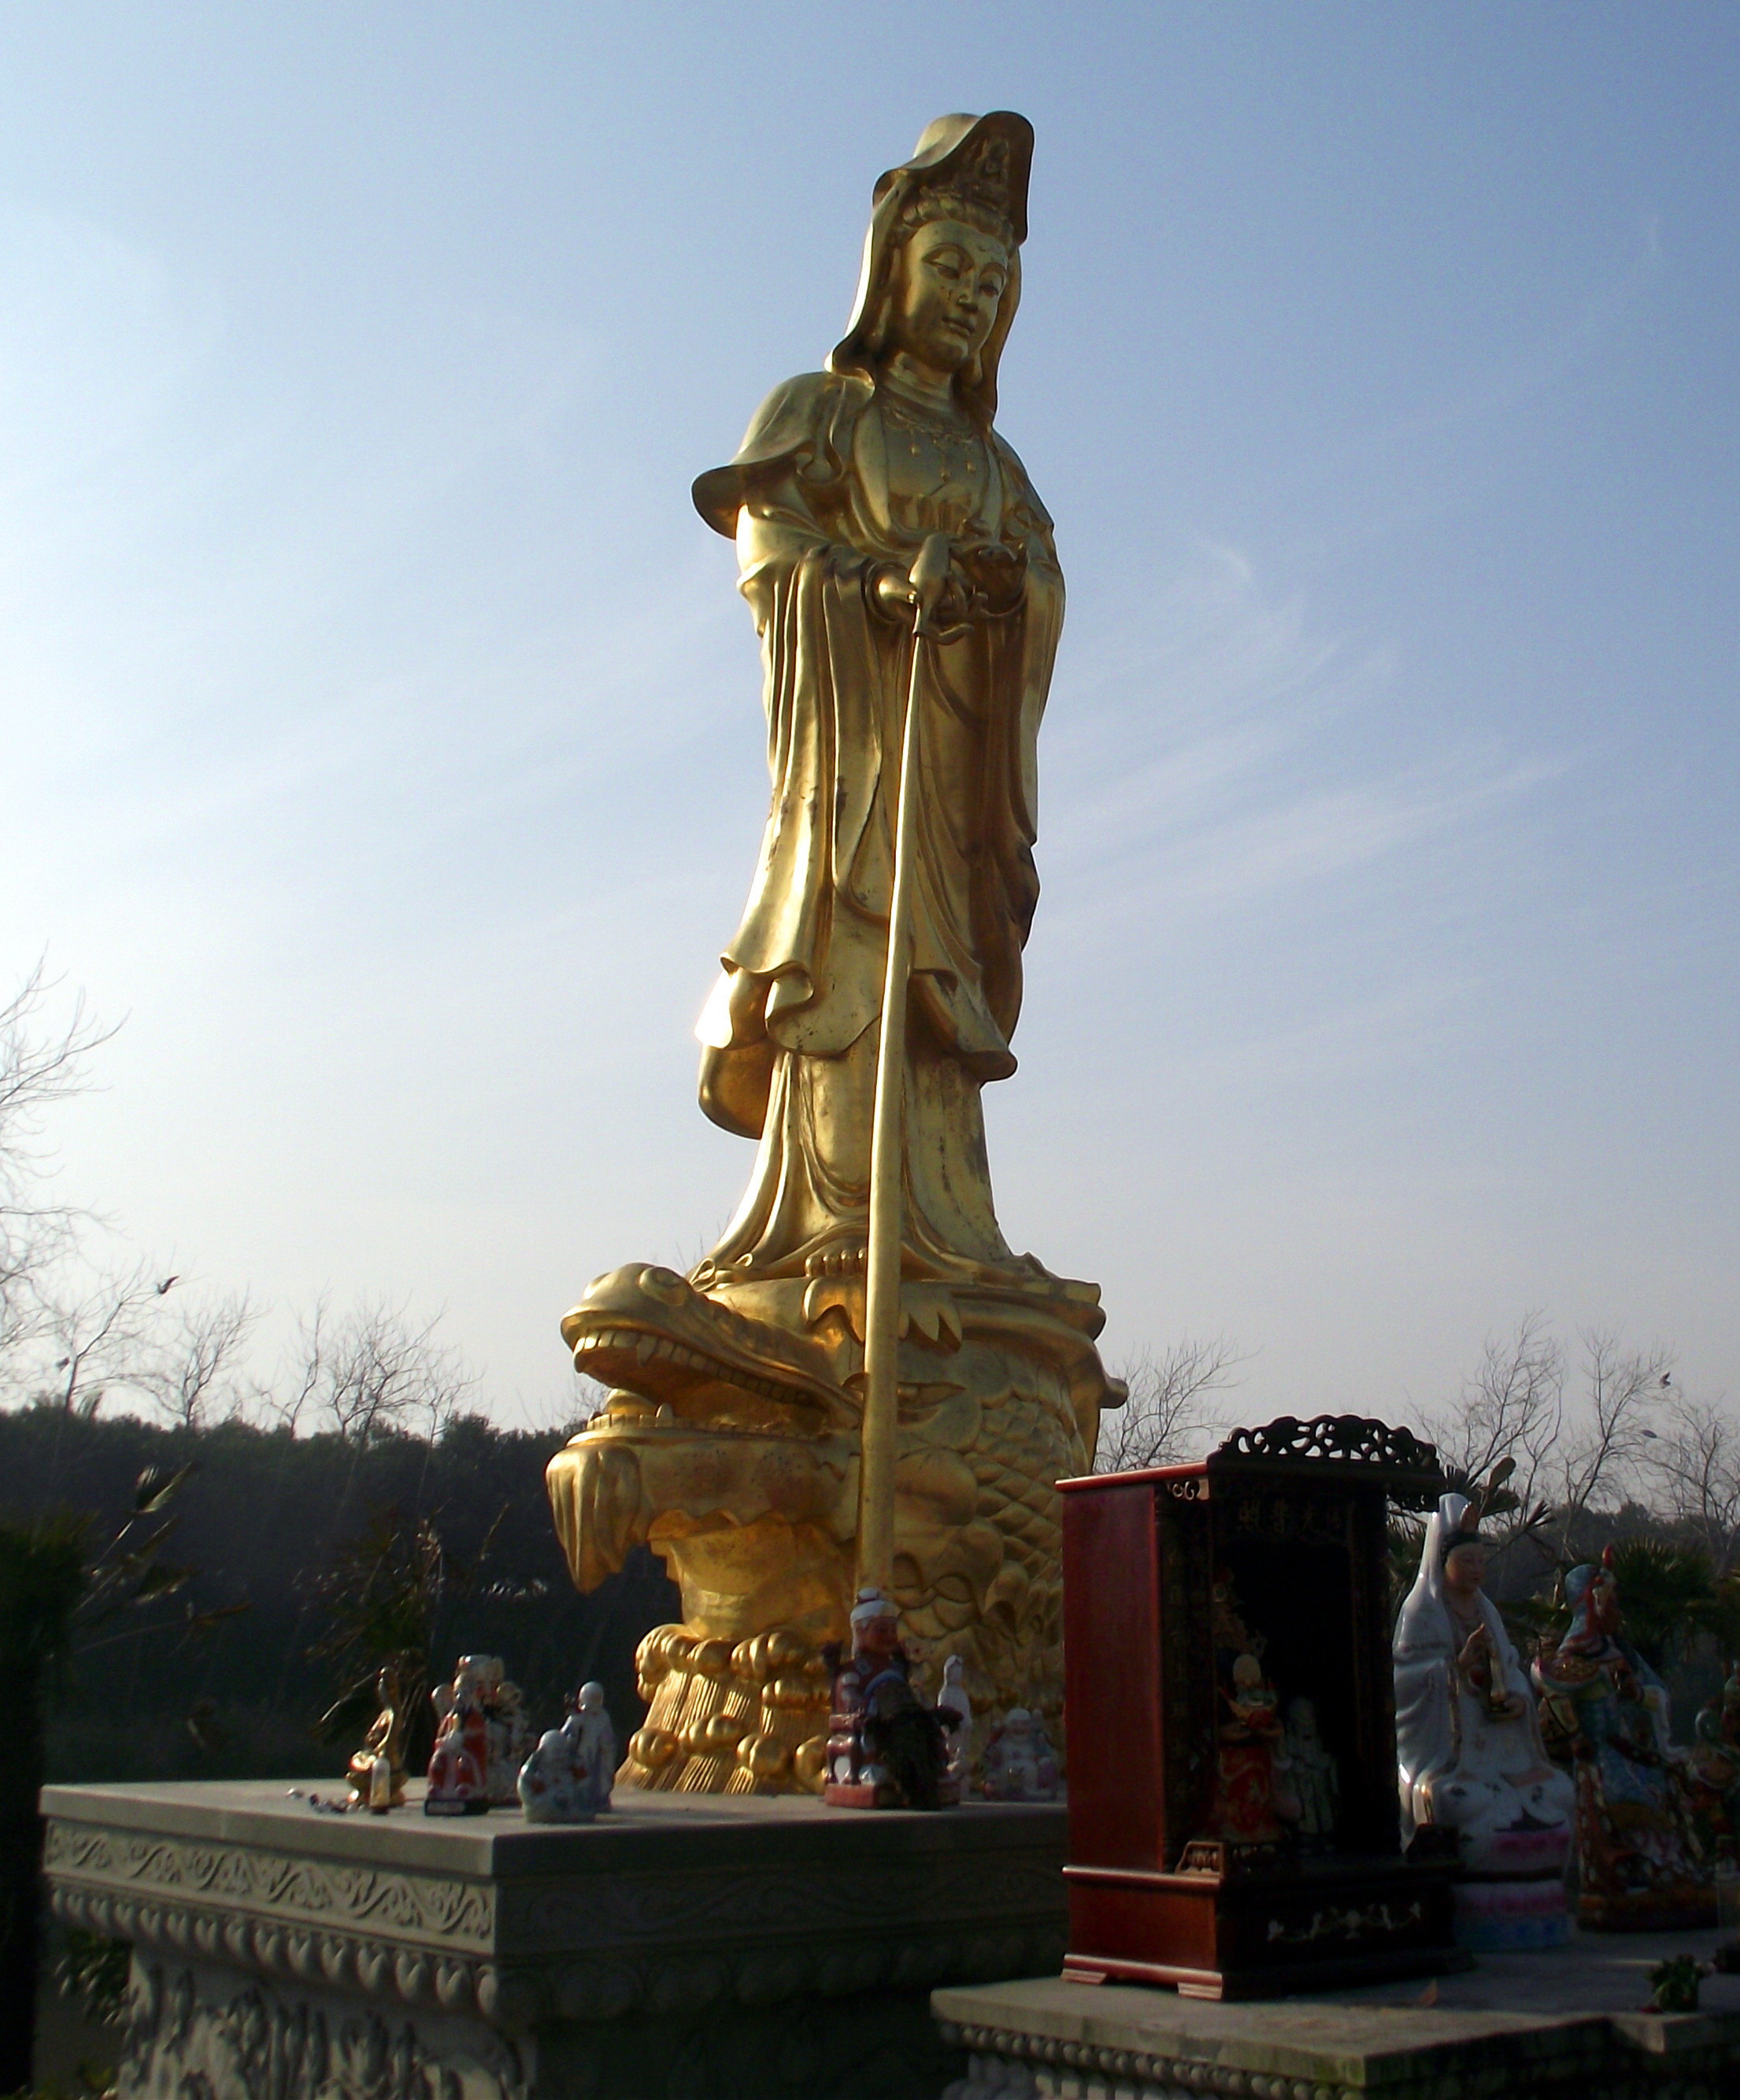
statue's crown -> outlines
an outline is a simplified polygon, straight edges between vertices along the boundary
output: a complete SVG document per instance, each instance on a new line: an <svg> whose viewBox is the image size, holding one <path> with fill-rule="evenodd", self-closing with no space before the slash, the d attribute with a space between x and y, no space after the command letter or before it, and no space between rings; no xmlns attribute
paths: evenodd
<svg viewBox="0 0 1740 2100"><path fill-rule="evenodd" d="M1012 166L1009 143L1006 137L993 131L975 139L955 159L934 187L933 196L955 199L1006 222L1011 220Z"/></svg>

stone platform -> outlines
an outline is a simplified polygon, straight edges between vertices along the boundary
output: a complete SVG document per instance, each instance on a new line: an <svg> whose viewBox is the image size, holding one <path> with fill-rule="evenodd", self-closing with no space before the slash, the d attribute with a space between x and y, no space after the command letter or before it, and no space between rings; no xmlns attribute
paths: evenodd
<svg viewBox="0 0 1740 2100"><path fill-rule="evenodd" d="M1691 1954L1707 1961L1718 1939L1714 1931L1655 1936L1580 1934L1563 1948L1480 1956L1473 1970L1435 1979L1369 1986L1259 2003L1221 2004L1186 2000L1167 1990L1075 1984L1059 1978L938 1989L931 2001L944 2038L970 2053L968 2075L948 2091L958 2100L1185 2100L1185 2095L1226 2095L1226 2100L1731 2100L1740 2093L1740 1976L1707 1976L1698 2014L1661 2016L1641 2011L1650 1996L1645 1970L1669 1956Z"/></svg>
<svg viewBox="0 0 1740 2100"><path fill-rule="evenodd" d="M385 1817L319 1815L283 1781L45 1789L45 1873L57 1917L135 1946L123 2100L927 2100L965 2068L927 2010L931 1986L1058 1970L1064 1949L1062 1808L978 1806L932 1814L830 1811L814 1799L631 1793L588 1827L527 1826L516 1810L458 1820L426 1819L416 1805ZM302 1785L330 1798L342 1789L324 1779Z"/></svg>

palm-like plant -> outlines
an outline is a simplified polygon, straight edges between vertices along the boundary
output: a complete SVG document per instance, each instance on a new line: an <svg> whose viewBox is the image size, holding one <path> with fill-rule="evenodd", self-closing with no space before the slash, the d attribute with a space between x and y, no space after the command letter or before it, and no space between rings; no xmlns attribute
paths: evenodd
<svg viewBox="0 0 1740 2100"><path fill-rule="evenodd" d="M1641 1537L1617 1543L1611 1550L1611 1564L1627 1635L1647 1663L1658 1670L1670 1665L1702 1632L1721 1633L1733 1607L1717 1581L1712 1557L1704 1549Z"/></svg>
<svg viewBox="0 0 1740 2100"><path fill-rule="evenodd" d="M133 1507L113 1537L96 1547L91 1520L63 1512L29 1524L0 1524L0 1681L7 1688L10 1733L8 1754L0 1759L0 2093L27 2086L30 2078L38 1970L41 1820L38 1803L45 1771L45 1734L48 1705L57 1678L83 1648L166 1630L163 1615L148 1608L181 1590L194 1572L165 1561L161 1552L177 1520L164 1510L193 1468L170 1474L149 1471L136 1484ZM201 1630L224 1613L190 1610L174 1622L184 1634Z"/></svg>

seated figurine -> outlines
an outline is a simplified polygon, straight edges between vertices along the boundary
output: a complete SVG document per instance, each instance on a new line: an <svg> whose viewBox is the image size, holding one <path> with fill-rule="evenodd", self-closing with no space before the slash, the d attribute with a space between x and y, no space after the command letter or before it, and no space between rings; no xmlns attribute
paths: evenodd
<svg viewBox="0 0 1740 2100"><path fill-rule="evenodd" d="M571 1713L561 1727L545 1732L523 1764L517 1781L518 1795L527 1820L534 1823L590 1823L596 1813L590 1767L585 1756L577 1715Z"/></svg>
<svg viewBox="0 0 1740 2100"><path fill-rule="evenodd" d="M1574 1805L1571 1783L1547 1758L1527 1678L1497 1609L1483 1590L1487 1553L1465 1497L1444 1496L1428 1524L1417 1578L1402 1608L1393 1645L1398 1779L1404 1840L1424 1824L1455 1830L1464 1866L1477 1874L1561 1876L1570 1844Z"/></svg>
<svg viewBox="0 0 1740 2100"><path fill-rule="evenodd" d="M1585 1926L1609 1930L1689 1930L1716 1921L1713 1860L1698 1829L1694 1806L1697 1781L1685 1754L1669 1742L1667 1688L1624 1637L1610 1546L1600 1566L1580 1565L1566 1577L1565 1595L1574 1612L1570 1628L1555 1648L1536 1661L1534 1675L1557 1734L1570 1749L1574 1778L1579 1918Z"/></svg>
<svg viewBox="0 0 1740 2100"><path fill-rule="evenodd" d="M587 1771L587 1794L594 1813L609 1811L617 1762L616 1736L606 1704L603 1684L590 1680L581 1686L574 1711L565 1725L572 1727Z"/></svg>
<svg viewBox="0 0 1740 2100"><path fill-rule="evenodd" d="M984 1755L983 1790L988 1799L1005 1802L1052 1802L1058 1798L1059 1781L1056 1760L1040 1718L1023 1707L1012 1708L988 1738Z"/></svg>
<svg viewBox="0 0 1740 2100"><path fill-rule="evenodd" d="M350 1790L346 1806L350 1809L382 1813L404 1805L406 1772L404 1759L404 1723L398 1677L391 1665L379 1671L375 1688L381 1705L360 1748L350 1758L347 1771Z"/></svg>
<svg viewBox="0 0 1740 2100"><path fill-rule="evenodd" d="M850 1617L854 1648L847 1659L836 1643L824 1650L834 1679L824 1798L834 1807L937 1808L959 1797L947 1780L946 1734L960 1724L953 1710L936 1711L922 1705L910 1685L910 1665L899 1640L896 1608L881 1590L861 1589Z"/></svg>
<svg viewBox="0 0 1740 2100"><path fill-rule="evenodd" d="M424 1806L426 1814L435 1815L480 1815L490 1807L488 1725L484 1703L488 1658L462 1657L451 1685L438 1685L431 1695L438 1718L436 1740L430 1764Z"/></svg>

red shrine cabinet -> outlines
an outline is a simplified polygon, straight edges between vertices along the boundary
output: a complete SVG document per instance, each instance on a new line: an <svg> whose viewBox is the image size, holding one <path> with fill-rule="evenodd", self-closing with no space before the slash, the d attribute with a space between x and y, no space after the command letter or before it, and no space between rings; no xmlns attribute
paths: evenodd
<svg viewBox="0 0 1740 2100"><path fill-rule="evenodd" d="M1067 1971L1080 1979L1168 1983L1199 1997L1247 1997L1454 1967L1451 1879L1455 1857L1402 1848L1398 1814L1386 1529L1388 1507L1430 1508L1446 1486L1433 1448L1374 1420L1329 1417L1237 1432L1203 1462L1062 1481L1071 1921Z"/></svg>

